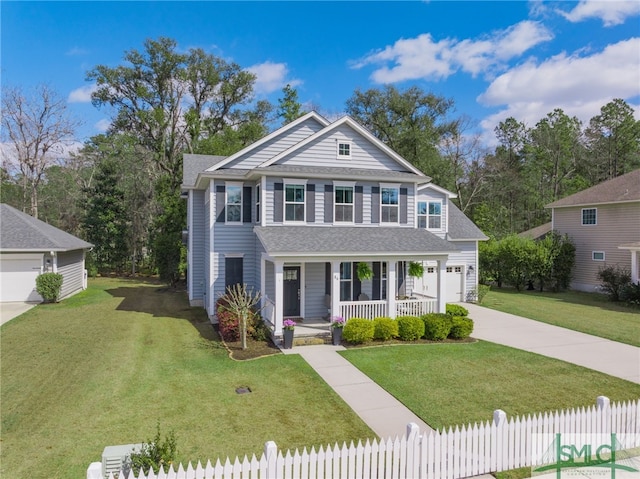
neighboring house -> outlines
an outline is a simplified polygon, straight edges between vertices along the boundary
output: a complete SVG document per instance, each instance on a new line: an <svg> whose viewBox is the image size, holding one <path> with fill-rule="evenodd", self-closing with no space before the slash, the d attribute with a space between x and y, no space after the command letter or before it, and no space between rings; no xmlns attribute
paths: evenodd
<svg viewBox="0 0 640 479"><path fill-rule="evenodd" d="M45 272L55 272L63 276L60 299L67 297L86 288L85 253L93 245L5 204L0 204L0 302L23 301L43 301L36 291L36 277Z"/></svg>
<svg viewBox="0 0 640 479"><path fill-rule="evenodd" d="M633 281L637 282L640 275L638 257L640 249L640 169L601 183L545 206L552 210L552 229L561 234L567 234L576 246L576 259L571 288L584 291L597 291L601 282L597 276L599 270L612 265L618 265L631 271Z"/></svg>
<svg viewBox="0 0 640 479"><path fill-rule="evenodd" d="M552 223L548 222L518 234L521 238L529 238L535 240L541 240L545 238L552 230Z"/></svg>
<svg viewBox="0 0 640 479"><path fill-rule="evenodd" d="M281 333L285 317L318 318L330 316L358 317L392 316L431 311L444 311L446 302L463 301L477 288L477 241L488 239L451 201L452 193L430 183L430 179L348 116L331 123L312 111L231 156L184 155L183 191L188 201L188 293L191 304L204 306L210 316L214 316L216 299L232 284L244 283L262 294L265 318L277 335ZM424 276L415 280L408 273L409 262L423 262ZM371 279L358 280L357 264L366 262L373 275Z"/></svg>

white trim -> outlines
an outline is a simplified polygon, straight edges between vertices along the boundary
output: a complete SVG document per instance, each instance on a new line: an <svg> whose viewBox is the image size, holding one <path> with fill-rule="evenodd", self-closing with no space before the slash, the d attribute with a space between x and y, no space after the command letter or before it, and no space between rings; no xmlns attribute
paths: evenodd
<svg viewBox="0 0 640 479"><path fill-rule="evenodd" d="M342 140L336 139L336 159L340 160L341 159L351 159L352 157L352 142L347 140ZM340 149L341 145L346 145L348 148L349 153L348 155L342 154L340 154Z"/></svg>
<svg viewBox="0 0 640 479"><path fill-rule="evenodd" d="M215 213L216 209L216 203L215 182L212 178L209 182L208 195L209 193L209 243L208 247L209 261L209 267L208 282L205 293L208 304L207 311L210 316L215 315L215 304L214 283L216 254L214 250L214 236L213 232L216 219Z"/></svg>
<svg viewBox="0 0 640 479"><path fill-rule="evenodd" d="M260 182L260 187L261 185L260 192L261 195L260 204L261 209L260 214L260 226L266 226L266 206L267 184L267 180L266 176L262 176Z"/></svg>
<svg viewBox="0 0 640 479"><path fill-rule="evenodd" d="M333 224L340 225L351 225L355 224L355 186L356 182L334 181L333 184ZM352 203L344 203L336 204L336 196L337 188L351 188L352 192ZM336 206L346 206L351 205L352 211L352 217L351 221L338 221L336 218Z"/></svg>
<svg viewBox="0 0 640 479"><path fill-rule="evenodd" d="M606 257L605 252L606 251L592 251L592 261L603 262L607 259L604 258ZM598 259L595 257L597 253L602 255L602 259Z"/></svg>
<svg viewBox="0 0 640 479"><path fill-rule="evenodd" d="M187 204L188 213L187 224L187 233L188 237L187 244L187 265L194 265L193 254L193 236L192 232L193 218L193 206L194 196L193 191L188 191ZM193 268L188 266L187 276L188 290L188 297L189 301L193 301Z"/></svg>
<svg viewBox="0 0 640 479"><path fill-rule="evenodd" d="M353 187L355 188L357 181L347 181L337 180L333 180L333 186L336 187L336 186L341 187Z"/></svg>
<svg viewBox="0 0 640 479"><path fill-rule="evenodd" d="M274 131L270 134L253 143L236 153L223 160L204 171L214 171L246 154L254 149L271 140L309 119L312 118L325 127L331 123L314 111L312 111Z"/></svg>
<svg viewBox="0 0 640 479"><path fill-rule="evenodd" d="M304 185L306 186L308 182L308 179L285 178L282 179L283 185Z"/></svg>
<svg viewBox="0 0 640 479"><path fill-rule="evenodd" d="M307 180L283 179L283 224L302 224L306 223L307 214L306 213L306 209L307 197L306 192ZM302 204L304 208L303 219L301 220L287 220L287 208L286 208L288 204L294 205L298 205ZM303 199L302 203L298 202L287 202L287 186L294 186L302 187L303 191Z"/></svg>
<svg viewBox="0 0 640 479"><path fill-rule="evenodd" d="M401 215L400 208L400 184L384 183L380 183L380 196L379 207L380 205L379 214L379 224L398 225L400 224L400 219ZM383 198L382 189L393 189L397 190L397 204L383 204L382 199ZM383 221L382 210L384 206L388 207L395 206L397 207L397 221L394 222L390 221Z"/></svg>
<svg viewBox="0 0 640 479"><path fill-rule="evenodd" d="M229 258L244 258L245 254L246 253L225 253L222 255L224 259Z"/></svg>
<svg viewBox="0 0 640 479"><path fill-rule="evenodd" d="M345 116L334 122L312 135L299 142L288 149L273 157L260 165L258 167L264 167L269 166L275 163L299 149L337 129L340 126L346 124L350 126L368 140L375 146L411 172L419 176L428 178L425 174L390 148L377 138L361 125L348 116Z"/></svg>
<svg viewBox="0 0 640 479"><path fill-rule="evenodd" d="M425 184L419 185L417 189L419 193L421 189L422 190L427 189L432 189L438 192L439 193L443 194L449 198L456 198L458 195L446 189L432 183L429 183Z"/></svg>

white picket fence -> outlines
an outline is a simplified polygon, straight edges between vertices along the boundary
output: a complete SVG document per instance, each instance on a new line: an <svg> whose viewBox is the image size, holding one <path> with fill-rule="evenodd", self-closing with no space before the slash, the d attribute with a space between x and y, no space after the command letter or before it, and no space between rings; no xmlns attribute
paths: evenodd
<svg viewBox="0 0 640 479"><path fill-rule="evenodd" d="M199 462L195 468L190 464L185 468L180 464L176 470L171 466L168 472L152 473L126 476L122 473L116 478L109 474L110 479L269 479L290 478L321 479L399 478L458 479L487 473L537 465L542 462L531 451L539 451L542 446L534 443L542 437L557 433L570 434L626 434L625 448L640 447L640 400L610 404L607 398L599 396L597 406L508 419L501 410L494 412L494 421L421 434L414 423L407 425L407 434L401 438L346 444L284 452L278 450L275 442L268 442L261 457L219 461L212 465L210 461L204 467Z"/></svg>

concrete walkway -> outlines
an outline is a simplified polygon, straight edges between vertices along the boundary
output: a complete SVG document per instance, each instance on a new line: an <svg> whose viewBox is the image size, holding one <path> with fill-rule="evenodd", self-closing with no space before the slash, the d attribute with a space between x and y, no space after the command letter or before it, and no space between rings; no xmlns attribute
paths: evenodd
<svg viewBox="0 0 640 479"><path fill-rule="evenodd" d="M432 430L429 426L394 397L373 381L340 355L336 351L346 350L343 346L320 345L313 346L299 346L292 349L282 350L284 354L300 354L309 364L337 393L381 439L400 437L406 434L406 426L412 421L420 427L421 432Z"/></svg>
<svg viewBox="0 0 640 479"><path fill-rule="evenodd" d="M0 325L1 325L22 314L37 305L39 303L31 302L7 302L3 303L0 303Z"/></svg>
<svg viewBox="0 0 640 479"><path fill-rule="evenodd" d="M582 366L640 384L640 348L559 327L490 309L473 304L460 303L469 310L469 315L474 321L473 337L554 358Z"/></svg>

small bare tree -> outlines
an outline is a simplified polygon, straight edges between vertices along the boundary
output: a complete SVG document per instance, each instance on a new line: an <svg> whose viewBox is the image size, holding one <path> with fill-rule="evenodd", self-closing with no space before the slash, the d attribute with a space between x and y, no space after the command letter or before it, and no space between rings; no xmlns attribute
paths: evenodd
<svg viewBox="0 0 640 479"><path fill-rule="evenodd" d="M63 151L64 142L71 139L80 123L69 116L66 101L58 96L49 86L42 85L37 87L31 97L27 97L20 88L11 87L3 89L2 100L2 141L10 142L23 180L23 210L28 201L30 205L30 214L38 218L38 188L47 169ZM3 156L8 154L3 150Z"/></svg>
<svg viewBox="0 0 640 479"><path fill-rule="evenodd" d="M254 293L253 289L247 290L246 284L238 284L232 286L228 286L224 296L226 301L221 304L222 309L230 312L238 317L240 322L241 344L243 350L247 348L247 326L249 318L255 313L255 309L260 300L261 296L259 292Z"/></svg>

